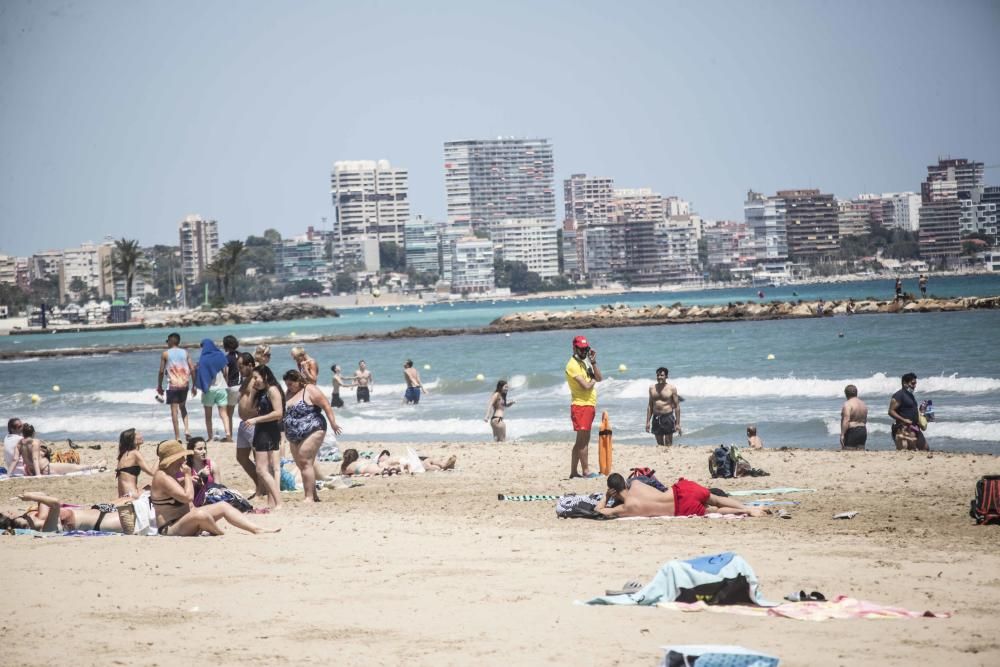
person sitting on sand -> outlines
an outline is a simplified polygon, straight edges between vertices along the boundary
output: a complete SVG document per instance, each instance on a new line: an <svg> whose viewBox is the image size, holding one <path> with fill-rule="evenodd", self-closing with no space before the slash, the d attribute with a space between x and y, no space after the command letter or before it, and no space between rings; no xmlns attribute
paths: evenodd
<svg viewBox="0 0 1000 667"><path fill-rule="evenodd" d="M632 484L627 487L624 477L617 473L612 473L607 480L607 494L597 509L599 513L612 518L627 517L696 516L704 516L709 506L714 513L747 515L756 517L764 515L760 508L747 507L731 498L715 496L709 489L691 481L681 478L671 488L671 492L662 492L644 483ZM609 500L615 501L614 507L606 507Z"/></svg>
<svg viewBox="0 0 1000 667"><path fill-rule="evenodd" d="M752 424L747 426L746 432L747 438L747 446L753 450L760 450L764 448L764 443L757 433L757 426Z"/></svg>
<svg viewBox="0 0 1000 667"><path fill-rule="evenodd" d="M152 477L155 472L151 465L147 463L140 450L140 446L144 443L143 435L134 428L130 428L120 433L116 473L117 485L117 493L120 498L135 498L139 496L138 483L138 476L143 472Z"/></svg>
<svg viewBox="0 0 1000 667"><path fill-rule="evenodd" d="M399 465L392 466L388 462L376 463L367 458L360 458L359 452L354 448L349 448L343 452L343 456L341 464L341 475L389 475L402 473Z"/></svg>
<svg viewBox="0 0 1000 667"><path fill-rule="evenodd" d="M19 515L15 512L0 512L0 532L12 529L31 529L43 532L57 532L73 530L89 530L119 533L124 532L115 505L102 505L89 508L71 507L63 507L60 499L37 492L26 492L18 496L21 501L38 503L36 508ZM111 519L106 519L108 514L115 514Z"/></svg>
<svg viewBox="0 0 1000 667"><path fill-rule="evenodd" d="M196 436L188 441L188 446L193 453L187 457L187 464L192 470L192 478L195 488L194 506L200 507L204 504L206 492L214 484L223 485L221 470L212 460L207 457L207 445L204 439ZM183 481L183 476L178 481Z"/></svg>
<svg viewBox="0 0 1000 667"><path fill-rule="evenodd" d="M277 532L281 529L264 529L247 520L238 510L228 503L222 502L196 508L192 507L195 495L192 471L185 458L194 453L177 440L169 440L160 443L157 449L159 465L152 482L150 501L156 512L159 535L178 536L196 536L204 532L214 535L222 535L223 531L216 522L223 518L231 525L254 534ZM179 472L183 477L182 483L175 478Z"/></svg>
<svg viewBox="0 0 1000 667"><path fill-rule="evenodd" d="M54 462L50 462L51 449L35 436L35 429L30 423L24 423L22 427L22 438L19 448L20 456L23 463L25 476L54 475L63 475L76 472L84 472L93 470L104 471L107 466L105 460L93 465L88 465Z"/></svg>
<svg viewBox="0 0 1000 667"><path fill-rule="evenodd" d="M432 458L418 455L420 462L426 471L437 471L450 470L454 468L458 458L454 454L445 459ZM410 464L408 460L403 460L391 456L390 450L382 450L377 458L376 463L381 466L397 466L405 472L411 472L410 468Z"/></svg>

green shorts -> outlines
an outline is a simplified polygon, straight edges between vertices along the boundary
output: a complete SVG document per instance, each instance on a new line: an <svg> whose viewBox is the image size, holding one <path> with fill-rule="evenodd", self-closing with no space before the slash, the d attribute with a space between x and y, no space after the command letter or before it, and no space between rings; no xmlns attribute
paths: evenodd
<svg viewBox="0 0 1000 667"><path fill-rule="evenodd" d="M223 387L221 388L211 388L203 392L201 400L203 406L209 407L214 406L218 406L223 407L228 405L228 393L227 388Z"/></svg>

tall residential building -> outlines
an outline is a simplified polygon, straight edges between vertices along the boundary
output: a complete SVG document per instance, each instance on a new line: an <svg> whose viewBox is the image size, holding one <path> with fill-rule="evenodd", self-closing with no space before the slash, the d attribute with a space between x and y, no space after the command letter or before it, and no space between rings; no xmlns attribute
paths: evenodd
<svg viewBox="0 0 1000 667"><path fill-rule="evenodd" d="M985 186L980 201L982 213L980 220L980 229L982 233L989 237L991 245L996 246L998 242L998 227L1000 227L1000 186Z"/></svg>
<svg viewBox="0 0 1000 667"><path fill-rule="evenodd" d="M585 174L574 174L568 179L564 180L564 198L565 220L572 223L572 229L576 229L593 224L603 224L607 222L613 213L614 188L614 179L603 177L589 177Z"/></svg>
<svg viewBox="0 0 1000 667"><path fill-rule="evenodd" d="M945 264L954 263L960 254L963 217L967 229L974 229L978 227L979 206L983 192L983 163L948 158L939 160L937 164L928 166L928 176L921 186L920 233L919 237L921 257L926 260L937 260Z"/></svg>
<svg viewBox="0 0 1000 667"><path fill-rule="evenodd" d="M464 294L492 292L495 288L494 257L492 242L488 239L467 236L451 242L451 292Z"/></svg>
<svg viewBox="0 0 1000 667"><path fill-rule="evenodd" d="M559 254L558 233L554 224L549 221L535 218L526 219L510 219L502 221L494 226L492 237L494 251L506 262L521 262L527 265L528 270L536 273L543 278L553 278L559 274Z"/></svg>
<svg viewBox="0 0 1000 667"><path fill-rule="evenodd" d="M440 277L442 273L441 264L441 248L439 228L438 223L417 215L406 223L404 237L407 268L420 273L432 273Z"/></svg>
<svg viewBox="0 0 1000 667"><path fill-rule="evenodd" d="M753 261L765 263L786 260L788 256L785 201L779 197L769 197L750 190L744 205L745 220L753 235Z"/></svg>
<svg viewBox="0 0 1000 667"><path fill-rule="evenodd" d="M665 221L658 222L655 227L655 240L658 250L658 276L655 281L658 284L669 282L682 282L696 280L699 276L699 240L701 236L701 218L696 215L686 214L667 217Z"/></svg>
<svg viewBox="0 0 1000 667"><path fill-rule="evenodd" d="M113 281L111 261L113 243L95 244L88 242L79 247L63 250L62 270L60 274L60 301L65 301L69 295L93 290L98 297L113 296ZM74 284L82 284L83 289L78 292L72 288ZM79 277L79 282L74 281Z"/></svg>
<svg viewBox="0 0 1000 667"><path fill-rule="evenodd" d="M776 195L785 202L787 239L789 256L796 260L806 260L832 256L840 251L838 211L833 194L823 194L817 189L779 190Z"/></svg>
<svg viewBox="0 0 1000 667"><path fill-rule="evenodd" d="M285 285L293 282L305 280L314 280L326 286L331 278L332 262L326 259L325 243L321 238L311 239L306 236L283 239L272 244L274 252L275 275L278 282Z"/></svg>
<svg viewBox="0 0 1000 667"><path fill-rule="evenodd" d="M690 202L687 201L675 196L663 198L667 216L677 216L690 215L691 213Z"/></svg>
<svg viewBox="0 0 1000 667"><path fill-rule="evenodd" d="M331 193L335 210L335 222L334 227L337 244L335 255L339 266L354 263L363 263L366 251L364 241L393 242L401 246L404 242L405 225L410 216L408 193L408 170L399 168L393 168L388 160L335 161L331 177Z"/></svg>
<svg viewBox="0 0 1000 667"><path fill-rule="evenodd" d="M745 245L745 241L751 236L751 232L747 224L732 222L722 222L704 229L703 236L706 242L708 266L714 268L733 268L752 263L753 257L745 257L741 251L741 243Z"/></svg>
<svg viewBox="0 0 1000 667"><path fill-rule="evenodd" d="M15 285L17 282L17 258L14 256L0 254L0 284Z"/></svg>
<svg viewBox="0 0 1000 667"><path fill-rule="evenodd" d="M547 139L498 138L494 140L472 140L452 141L444 143L444 160L448 223L472 226L474 231L491 232L495 225L506 219L519 218L535 218L555 223L554 171L553 150Z"/></svg>
<svg viewBox="0 0 1000 667"><path fill-rule="evenodd" d="M185 284L188 288L203 280L203 274L206 268L215 258L219 249L218 225L216 220L207 220L196 214L192 214L185 217L179 224L179 235L181 255L181 268Z"/></svg>
<svg viewBox="0 0 1000 667"><path fill-rule="evenodd" d="M881 194L882 208L882 214L881 225L887 227L915 233L919 230L920 224L921 195L911 192L903 192L901 193L885 193Z"/></svg>
<svg viewBox="0 0 1000 667"><path fill-rule="evenodd" d="M54 279L58 280L62 270L63 258L63 251L59 250L49 250L36 253L30 258L29 266L30 280L49 279Z"/></svg>
<svg viewBox="0 0 1000 667"><path fill-rule="evenodd" d="M977 187L983 185L984 163L972 161L965 159L939 158L937 165L928 165L928 181L939 181L954 180L959 199L968 198L971 191Z"/></svg>
<svg viewBox="0 0 1000 667"><path fill-rule="evenodd" d="M860 202L849 200L837 200L838 210L838 225L840 237L851 236L860 236L870 233L871 219L868 202Z"/></svg>
<svg viewBox="0 0 1000 667"><path fill-rule="evenodd" d="M473 236L471 228L467 226L444 223L438 227L438 232L440 252L440 274L441 280L448 283L452 283L453 247L455 242L461 239Z"/></svg>
<svg viewBox="0 0 1000 667"><path fill-rule="evenodd" d="M666 206L662 196L648 188L616 189L613 205L613 224L623 232L624 247L622 252L617 252L618 248L613 248L612 271L629 284L635 285L663 283L662 247L657 238L657 225L666 221Z"/></svg>

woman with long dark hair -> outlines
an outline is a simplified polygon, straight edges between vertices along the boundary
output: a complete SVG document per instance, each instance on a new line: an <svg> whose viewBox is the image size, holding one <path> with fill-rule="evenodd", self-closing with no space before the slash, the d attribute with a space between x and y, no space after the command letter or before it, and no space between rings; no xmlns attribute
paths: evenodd
<svg viewBox="0 0 1000 667"><path fill-rule="evenodd" d="M141 454L140 448L144 441L143 435L134 428L130 428L120 433L116 468L117 490L118 498L135 498L139 497L138 482L139 473L146 473L151 478L156 472Z"/></svg>
<svg viewBox="0 0 1000 667"><path fill-rule="evenodd" d="M285 412L285 397L272 371L265 364L257 367L252 371L250 388L254 393L254 401L258 414L246 421L254 430L252 443L257 481L267 493L269 505L273 508L280 508L281 500L278 482L280 478L280 469L275 471L270 454L279 450L281 438L281 425Z"/></svg>
<svg viewBox="0 0 1000 667"><path fill-rule="evenodd" d="M483 419L490 424L495 442L503 442L506 438L506 423L504 420L505 408L512 406L516 402L507 398L509 386L506 380L501 380L497 382L495 391L490 398L487 405L486 417Z"/></svg>

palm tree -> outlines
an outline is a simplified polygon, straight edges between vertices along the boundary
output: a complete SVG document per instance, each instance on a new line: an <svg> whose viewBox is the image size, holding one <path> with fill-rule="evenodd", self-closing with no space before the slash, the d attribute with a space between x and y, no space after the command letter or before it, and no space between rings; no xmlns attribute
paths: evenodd
<svg viewBox="0 0 1000 667"><path fill-rule="evenodd" d="M205 277L214 279L216 286L216 290L219 297L224 300L223 286L223 282L225 274L225 267L221 256L217 256L213 261L206 265L203 272Z"/></svg>
<svg viewBox="0 0 1000 667"><path fill-rule="evenodd" d="M220 250L217 260L220 262L223 274L224 296L231 296L230 291L230 286L231 282L238 272L240 259L245 250L244 241L236 240L226 242Z"/></svg>
<svg viewBox="0 0 1000 667"><path fill-rule="evenodd" d="M115 242L112 256L112 268L116 276L125 278L126 302L130 300L132 296L133 284L141 257L138 241L123 238Z"/></svg>

